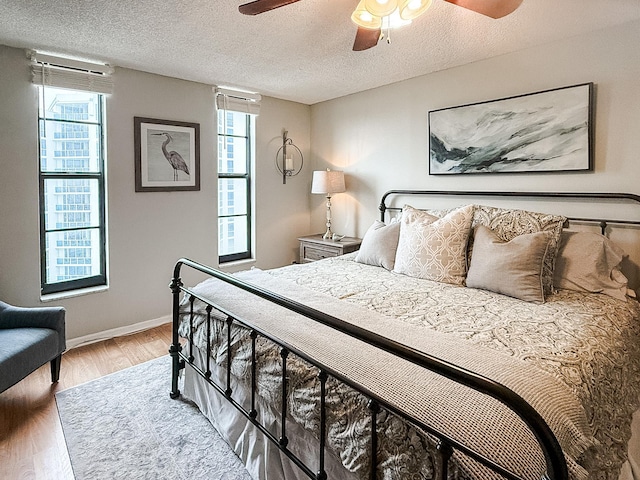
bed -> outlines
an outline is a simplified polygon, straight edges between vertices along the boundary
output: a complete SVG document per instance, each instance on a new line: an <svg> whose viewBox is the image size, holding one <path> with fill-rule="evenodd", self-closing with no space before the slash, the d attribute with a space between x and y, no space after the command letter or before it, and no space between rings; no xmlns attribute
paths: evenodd
<svg viewBox="0 0 640 480"><path fill-rule="evenodd" d="M230 275L183 258L177 263L171 286L174 298L172 398L182 395L195 402L245 463L255 479L499 479L633 479L636 459L629 456L633 414L640 406L640 306L634 295L638 264L608 237L614 228L636 234L640 221L583 218L472 203L437 209L392 204L410 197L412 204L437 197L524 197L532 200L619 203L625 208L640 204L640 196L627 194L389 191L381 198L381 217L365 234L360 252L302 265L293 265L267 271L253 270ZM191 288L184 287L180 276L183 265L212 277ZM572 224L596 224L598 231L573 231Z"/></svg>

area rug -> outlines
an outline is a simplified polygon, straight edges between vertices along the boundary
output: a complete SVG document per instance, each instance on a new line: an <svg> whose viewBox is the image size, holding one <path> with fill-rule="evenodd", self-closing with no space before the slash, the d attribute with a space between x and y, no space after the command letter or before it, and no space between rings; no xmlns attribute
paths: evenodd
<svg viewBox="0 0 640 480"><path fill-rule="evenodd" d="M166 356L57 393L56 401L72 466L76 480L125 479L181 479L252 480L239 459L194 405L182 399L173 400L169 397L171 360Z"/></svg>

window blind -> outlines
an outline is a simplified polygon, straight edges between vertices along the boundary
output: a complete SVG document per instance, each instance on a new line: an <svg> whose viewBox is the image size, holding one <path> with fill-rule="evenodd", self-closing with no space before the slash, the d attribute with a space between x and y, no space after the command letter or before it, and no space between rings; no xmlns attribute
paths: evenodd
<svg viewBox="0 0 640 480"><path fill-rule="evenodd" d="M42 54L35 52L30 52L32 63L31 69L32 73L32 83L39 85L108 94L112 93L113 89L112 69L109 65L88 62Z"/></svg>
<svg viewBox="0 0 640 480"><path fill-rule="evenodd" d="M216 97L216 105L218 109L229 111L235 111L259 116L261 95L254 93L226 88L220 87L215 87L214 90Z"/></svg>

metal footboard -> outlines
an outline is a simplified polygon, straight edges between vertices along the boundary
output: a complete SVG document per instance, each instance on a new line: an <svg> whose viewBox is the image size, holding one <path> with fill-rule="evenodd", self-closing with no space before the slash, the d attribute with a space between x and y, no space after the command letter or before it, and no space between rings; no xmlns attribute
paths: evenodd
<svg viewBox="0 0 640 480"><path fill-rule="evenodd" d="M325 467L326 417L325 405L326 391L325 387L328 376L332 376L368 398L371 418L371 461L369 479L375 480L378 467L376 417L381 408L391 412L421 429L437 439L437 480L447 480L449 472L449 460L455 449L509 480L523 480L522 478L478 452L398 409L373 392L362 388L349 379L299 350L293 345L289 345L252 324L249 320L239 318L232 312L200 296L184 286L181 280L181 268L185 265L341 332L494 398L505 405L519 416L537 439L546 462L546 474L541 478L552 480L566 480L568 476L567 467L561 447L548 425L536 410L517 394L503 385L470 371L398 343L327 314L245 282L223 272L183 258L176 263L172 281L170 286L173 294L173 337L169 352L172 358L172 377L171 398L179 397L178 378L179 372L187 363L207 382L221 394L311 479L322 480L327 479ZM287 358L291 353L318 368L318 375L320 383L320 436L316 469L309 466L288 448L286 415L287 409ZM212 380L209 361L211 345L210 339L211 331L210 327L211 313L214 309L226 317L227 347L231 351L231 328L235 325L240 325L249 330L252 343L251 376L251 405L249 410L235 400L231 386L231 355L227 355L226 382L222 386ZM280 436L273 435L260 421L256 406L256 339L259 335L279 346L282 359L282 406L280 414ZM189 301L193 322L193 302L198 299L207 305L207 340L206 365L200 367L195 364L192 352L183 352L178 331L180 319L180 305L182 294Z"/></svg>

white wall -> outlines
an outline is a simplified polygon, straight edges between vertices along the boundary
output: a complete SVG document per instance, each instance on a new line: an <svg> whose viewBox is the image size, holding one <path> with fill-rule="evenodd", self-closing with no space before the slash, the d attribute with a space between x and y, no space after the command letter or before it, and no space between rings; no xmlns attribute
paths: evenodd
<svg viewBox="0 0 640 480"><path fill-rule="evenodd" d="M298 260L298 244L297 237L310 234L309 197L312 171L310 165L310 139L311 123L309 106L271 98L263 97L260 115L257 119L256 146L257 151L256 174L257 181L256 188L256 251L257 257L256 266L263 269L289 264ZM282 145L282 129L288 130L288 136L301 151L305 162L302 170L297 176L289 178L285 185L275 165L275 157L278 150Z"/></svg>
<svg viewBox="0 0 640 480"><path fill-rule="evenodd" d="M107 127L109 271L110 285L108 291L55 301L67 308L67 339L73 339L166 316L171 313L171 296L168 286L175 261L182 256L214 266L217 264L216 148L214 99L211 86L125 69L117 68L114 75L114 92L107 99ZM39 287L37 91L31 80L30 68L24 50L0 46L0 217L0 300L26 306L41 305ZM285 185L275 169L274 158L283 127L287 127L292 137L305 154L309 152L310 115L308 106L264 97L261 114L257 121L256 184L257 208L255 215L259 232L256 236L257 265L265 269L289 263L296 259L297 237L309 232L307 191L310 177L309 169ZM134 153L133 116L176 120L199 123L201 131L201 190L197 192L170 192L136 193L134 187ZM196 277L185 276L185 283Z"/></svg>
<svg viewBox="0 0 640 480"><path fill-rule="evenodd" d="M312 123L311 142L315 169L329 167L346 170L348 193L336 195L332 198L334 231L361 237L372 221L378 217L377 207L382 194L389 189L495 190L602 191L640 193L640 48L640 21L621 26L424 76L312 106ZM557 174L428 176L428 111L433 110L593 81L596 85L595 152L595 171L591 173ZM315 231L323 231L324 207L322 199L313 199L312 224Z"/></svg>

